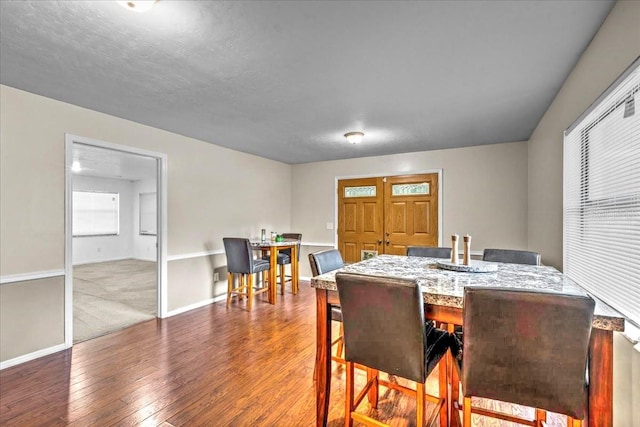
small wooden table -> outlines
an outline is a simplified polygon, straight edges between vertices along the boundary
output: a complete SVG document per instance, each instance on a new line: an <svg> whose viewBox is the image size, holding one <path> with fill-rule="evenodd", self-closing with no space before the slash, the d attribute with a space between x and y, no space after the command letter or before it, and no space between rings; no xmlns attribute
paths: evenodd
<svg viewBox="0 0 640 427"><path fill-rule="evenodd" d="M498 263L498 271L494 273L463 273L438 269L436 265L438 259L387 255L380 256L350 265L338 270L311 278L311 286L316 288L317 321L316 376L316 426L326 426L331 384L331 306L340 306L334 274L339 271L413 279L417 279L422 288L425 304L425 316L429 319L449 324L462 325L463 290L465 286L488 286L518 288L570 294L586 294L581 287L553 267ZM596 301L589 353L588 423L588 427L609 427L613 426L612 407L613 385L613 331L624 331L624 317L605 304Z"/></svg>
<svg viewBox="0 0 640 427"><path fill-rule="evenodd" d="M291 249L291 270L292 290L297 294L299 274L298 251L299 240L286 239L280 242L270 241L251 241L252 247L263 252L269 252L270 267L269 272L269 302L276 305L277 297L277 256L278 252L284 249Z"/></svg>

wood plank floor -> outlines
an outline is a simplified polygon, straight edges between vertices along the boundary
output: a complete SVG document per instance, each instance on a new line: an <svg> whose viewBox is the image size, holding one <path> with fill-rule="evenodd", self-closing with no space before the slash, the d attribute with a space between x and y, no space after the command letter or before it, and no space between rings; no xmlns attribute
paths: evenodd
<svg viewBox="0 0 640 427"><path fill-rule="evenodd" d="M222 302L163 320L152 320L112 334L77 344L71 349L3 370L0 374L0 426L193 426L311 426L315 424L314 386L312 379L315 348L315 291L302 281L297 297L288 292L273 306L266 302L266 296L257 298L252 313L246 312L245 303L235 300L228 311ZM375 414L395 426L413 426L415 407L411 400L394 392L381 391L380 405ZM334 364L329 426L343 425L344 369ZM427 387L437 391L437 383L433 378ZM361 412L368 412L368 405L363 402ZM364 377L360 375L357 381L362 385Z"/></svg>

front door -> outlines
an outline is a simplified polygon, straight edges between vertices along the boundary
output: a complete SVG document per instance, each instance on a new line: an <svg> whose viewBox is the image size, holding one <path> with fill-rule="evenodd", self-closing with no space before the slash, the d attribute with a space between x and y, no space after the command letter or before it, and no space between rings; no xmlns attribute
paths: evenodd
<svg viewBox="0 0 640 427"><path fill-rule="evenodd" d="M438 246L438 173L413 175L351 179L338 181L338 247L345 262L356 262L372 254L379 253L406 255L406 246Z"/></svg>

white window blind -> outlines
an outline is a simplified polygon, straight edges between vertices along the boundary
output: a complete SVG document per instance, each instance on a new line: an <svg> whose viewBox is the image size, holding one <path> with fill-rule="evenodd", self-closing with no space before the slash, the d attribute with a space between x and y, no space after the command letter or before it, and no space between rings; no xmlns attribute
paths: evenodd
<svg viewBox="0 0 640 427"><path fill-rule="evenodd" d="M640 324L640 112L638 108L640 85L640 60L636 60L610 88L564 134L564 272L584 288L622 313L636 324Z"/></svg>
<svg viewBox="0 0 640 427"><path fill-rule="evenodd" d="M73 236L83 236L116 235L119 233L119 193L109 193L78 191L73 191L73 211L72 222Z"/></svg>
<svg viewBox="0 0 640 427"><path fill-rule="evenodd" d="M139 234L148 235L157 235L157 211L156 207L157 203L157 196L155 192L153 193L140 193L139 197L139 201L140 219L139 217L140 230Z"/></svg>

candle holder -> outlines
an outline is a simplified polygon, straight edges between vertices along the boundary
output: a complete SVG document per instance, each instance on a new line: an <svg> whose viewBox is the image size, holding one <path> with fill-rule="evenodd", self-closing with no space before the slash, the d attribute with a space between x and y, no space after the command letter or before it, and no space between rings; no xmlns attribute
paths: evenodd
<svg viewBox="0 0 640 427"><path fill-rule="evenodd" d="M471 236L467 234L463 237L464 243L463 261L463 265L470 265L471 257L470 251L471 243Z"/></svg>
<svg viewBox="0 0 640 427"><path fill-rule="evenodd" d="M451 261L452 264L457 264L459 263L458 252L458 236L457 234L453 234L451 238L452 242L452 246Z"/></svg>

